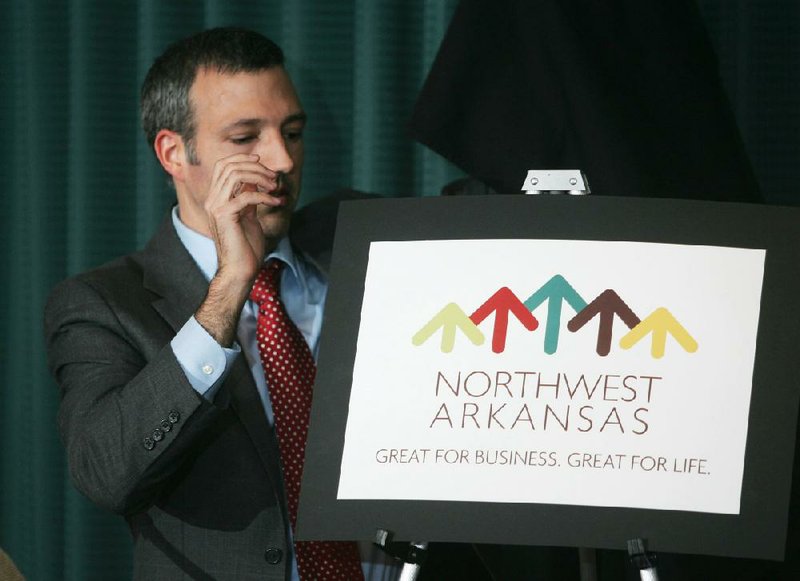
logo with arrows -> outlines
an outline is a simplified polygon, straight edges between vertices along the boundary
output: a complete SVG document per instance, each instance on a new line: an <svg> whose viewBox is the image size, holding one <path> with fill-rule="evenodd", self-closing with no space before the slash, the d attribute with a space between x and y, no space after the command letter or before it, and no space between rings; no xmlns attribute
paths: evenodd
<svg viewBox="0 0 800 581"><path fill-rule="evenodd" d="M651 357L658 359L665 355L667 334L671 336L687 353L694 353L698 348L697 342L677 319L665 307L659 307L642 320L613 289L606 289L588 304L563 276L558 273L525 300L521 300L507 287L502 287L469 315L455 303L448 303L412 337L412 343L418 347L440 334L440 350L445 353L453 351L458 331L477 347L486 341L486 336L479 326L494 314L494 319L491 334L491 348L494 353L504 353L511 315L530 333L540 328L540 323L532 312L547 301L546 320L544 327L544 351L549 355L557 352L562 324L562 312L565 304L576 313L566 323L567 331L578 333L591 321L598 318L596 353L605 358L611 351L615 318L619 320L627 327L618 344L622 349L629 349L649 336Z"/></svg>

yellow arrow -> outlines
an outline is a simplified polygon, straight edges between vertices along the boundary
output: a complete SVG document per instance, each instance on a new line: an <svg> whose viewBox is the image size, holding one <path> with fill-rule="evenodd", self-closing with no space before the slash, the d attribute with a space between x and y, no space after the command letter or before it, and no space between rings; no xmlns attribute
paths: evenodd
<svg viewBox="0 0 800 581"><path fill-rule="evenodd" d="M621 339L619 345L624 349L629 349L648 334L652 332L651 354L653 358L660 358L664 356L667 332L669 332L682 347L689 353L694 353L698 348L698 343L666 308L659 307L644 319Z"/></svg>
<svg viewBox="0 0 800 581"><path fill-rule="evenodd" d="M449 303L443 308L424 326L413 336L412 343L416 346L420 346L430 338L438 329L442 328L441 351L445 353L451 352L454 346L457 327L474 345L482 345L485 339L484 335L456 303Z"/></svg>

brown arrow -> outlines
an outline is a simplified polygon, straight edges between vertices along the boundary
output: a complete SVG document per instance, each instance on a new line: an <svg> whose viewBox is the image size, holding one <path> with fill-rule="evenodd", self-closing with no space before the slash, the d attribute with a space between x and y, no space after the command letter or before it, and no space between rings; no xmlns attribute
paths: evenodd
<svg viewBox="0 0 800 581"><path fill-rule="evenodd" d="M570 320L567 325L569 331L576 332L596 316L600 316L596 351L599 356L606 356L611 350L613 320L615 313L630 330L640 323L640 319L627 305L614 290L608 289L603 292Z"/></svg>

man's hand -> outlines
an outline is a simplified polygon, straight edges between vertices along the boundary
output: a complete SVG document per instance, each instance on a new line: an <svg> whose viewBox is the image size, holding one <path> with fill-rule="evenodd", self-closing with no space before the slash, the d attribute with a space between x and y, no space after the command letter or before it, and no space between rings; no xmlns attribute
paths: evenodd
<svg viewBox="0 0 800 581"><path fill-rule="evenodd" d="M215 243L218 259L218 271L210 283L207 296L195 315L199 323L223 346L230 346L234 339L239 315L265 255L267 242L258 219L257 210L260 205L275 206L282 202L276 197L269 195L280 187L280 175L258 163L258 156L253 154L238 154L221 159L215 164L210 187L205 205L211 235Z"/></svg>

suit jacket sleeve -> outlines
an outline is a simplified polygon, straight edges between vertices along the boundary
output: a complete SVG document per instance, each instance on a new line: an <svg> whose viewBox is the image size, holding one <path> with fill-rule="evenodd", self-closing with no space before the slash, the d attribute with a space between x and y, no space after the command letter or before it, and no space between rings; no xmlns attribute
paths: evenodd
<svg viewBox="0 0 800 581"><path fill-rule="evenodd" d="M226 405L226 397L220 393L215 404L207 402L194 391L182 371L169 345L170 333L165 331L160 338L146 328L148 320L115 304L112 293L93 277L85 276L64 281L52 293L45 312L45 328L50 368L61 390L62 401L58 418L60 433L66 448L71 475L78 489L99 505L122 514L136 512L153 502L163 484L187 456L204 429Z"/></svg>

